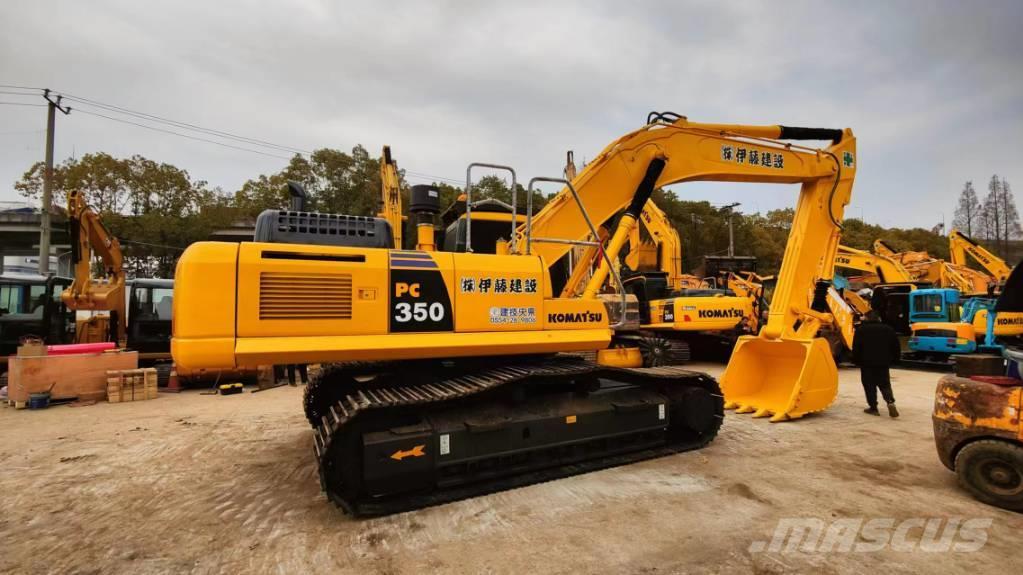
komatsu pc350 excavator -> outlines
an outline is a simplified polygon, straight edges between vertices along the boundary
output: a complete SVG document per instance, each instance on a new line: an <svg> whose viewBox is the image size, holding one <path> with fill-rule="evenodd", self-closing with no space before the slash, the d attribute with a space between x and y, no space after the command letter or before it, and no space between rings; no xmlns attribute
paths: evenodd
<svg viewBox="0 0 1023 575"><path fill-rule="evenodd" d="M473 253L471 185L467 190L464 252L429 251L434 242L420 241L418 250L396 249L384 219L270 210L260 216L273 242L193 243L178 261L174 307L173 357L187 368L292 363L326 363L306 399L322 487L330 499L351 513L368 515L412 508L703 446L715 436L723 416L721 391L712 377L675 367L615 368L556 353L606 349L623 310L617 297L606 305L598 295L645 204L655 187L695 180L803 184L767 324L759 335L741 338L720 383L729 407L782 421L827 408L837 392L837 371L825 342L814 337L826 314L814 311L809 300L821 261L832 261L855 172L855 139L850 130L692 123L673 113L654 113L644 126L612 142L575 179L532 178L529 190L546 180L565 186L539 213L527 215L494 254ZM574 246L599 237L596 228L624 210L600 262L579 297L557 297L569 269L560 263ZM436 190L413 188L409 205L420 235L433 232L423 223L439 211ZM826 149L811 149L778 140L832 140ZM472 169L504 167L473 163L466 172L470 182Z"/></svg>

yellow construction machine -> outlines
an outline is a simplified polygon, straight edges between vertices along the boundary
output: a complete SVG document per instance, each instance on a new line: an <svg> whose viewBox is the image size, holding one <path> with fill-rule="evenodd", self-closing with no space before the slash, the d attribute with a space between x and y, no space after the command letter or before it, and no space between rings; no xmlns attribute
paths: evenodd
<svg viewBox="0 0 1023 575"><path fill-rule="evenodd" d="M952 264L957 266L966 267L968 263L967 255L975 261L989 274L997 286L1003 285L1009 277L1011 269L1006 262L985 248L979 243L953 227L949 235L950 259Z"/></svg>
<svg viewBox="0 0 1023 575"><path fill-rule="evenodd" d="M123 348L126 344L126 278L123 266L123 258L119 242L106 228L99 217L87 204L82 193L76 189L68 193L68 222L72 239L71 260L74 270L73 282L62 294L61 299L70 311L103 311L107 314L97 314L88 320L79 321L76 330L77 340L82 343L94 341L113 341ZM102 275L93 279L91 270L93 256L100 258Z"/></svg>
<svg viewBox="0 0 1023 575"><path fill-rule="evenodd" d="M405 218L403 212L400 174L396 162L392 157L390 146L384 146L380 162L381 195L380 202L380 211L378 216L387 222L392 232L394 248L401 250L404 246L404 228Z"/></svg>
<svg viewBox="0 0 1023 575"><path fill-rule="evenodd" d="M513 211L507 243L498 241L494 254L475 253L471 173L481 168L510 170L515 195L515 172L503 165L474 163L467 168L465 239L457 252L394 249L387 222L382 219L269 210L260 216L273 233L263 242L192 244L179 259L174 307L173 357L186 368L292 363L325 363L321 376L310 385L306 400L323 489L331 500L354 514L388 513L702 446L714 438L723 416L721 391L712 377L674 367L612 367L557 352L606 351L623 316L624 290L613 266L655 187L697 180L803 184L768 320L758 336L741 337L720 384L729 406L780 422L826 408L836 396L837 372L825 342L814 336L829 314L814 311L806 295L818 281L818 263L833 259L855 172L855 137L847 130L693 123L673 113L654 113L644 126L614 141L574 178L533 178L528 185L526 221L520 225ZM578 297L558 297L573 271L565 264L573 247L581 245L601 251L600 262ZM440 212L438 202L413 188L409 212L421 221ZM544 181L565 186L541 211L532 214L533 189ZM599 245L597 228L618 217L606 249ZM832 140L824 150L778 140ZM604 300L598 297L610 277L617 294ZM611 363L630 354L597 356Z"/></svg>
<svg viewBox="0 0 1023 575"><path fill-rule="evenodd" d="M757 334L766 308L763 297L763 278L754 275L742 275L730 272L719 278L704 279L682 273L682 248L679 236L664 213L653 201L648 201L640 217L641 225L634 226L628 243L629 252L623 261L628 269L622 279L627 291L637 296L640 316L640 329L647 335L640 339L645 365L662 365L690 355L690 348L697 349L700 355L719 355L716 351L724 351L726 358L739 336ZM641 238L640 228L646 231L650 240ZM717 280L723 283L724 288L718 288Z"/></svg>
<svg viewBox="0 0 1023 575"><path fill-rule="evenodd" d="M890 284L911 283L915 280L905 267L899 261L881 253L872 253L842 245L840 245L835 256L834 263L835 267L863 272L860 280L872 286L879 284Z"/></svg>
<svg viewBox="0 0 1023 575"><path fill-rule="evenodd" d="M898 252L882 240L876 240L873 245L875 253L899 262L909 273L913 281L920 283L927 283L937 288L952 288L957 289L965 296L987 295L992 284L992 279L986 274L961 265L931 257L927 252L912 251Z"/></svg>

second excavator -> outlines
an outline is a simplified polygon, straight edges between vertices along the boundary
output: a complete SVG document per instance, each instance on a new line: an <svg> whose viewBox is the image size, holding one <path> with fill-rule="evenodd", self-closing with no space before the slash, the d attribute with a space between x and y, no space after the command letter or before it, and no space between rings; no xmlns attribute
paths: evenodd
<svg viewBox="0 0 1023 575"><path fill-rule="evenodd" d="M1004 284L1010 275L1011 269L1007 262L985 248L978 242L958 230L953 228L949 234L950 259L952 264L957 266L966 267L968 263L967 256L971 258L985 270L992 279L992 287L999 288Z"/></svg>
<svg viewBox="0 0 1023 575"><path fill-rule="evenodd" d="M807 296L817 283L819 262L832 260L855 172L855 139L850 130L692 123L680 115L652 114L644 126L612 142L575 179L532 178L527 203L536 184L550 180L565 186L543 209L519 224L514 196L508 243L498 242L496 253L473 253L472 169L508 169L516 193L515 171L492 164L472 164L467 170L465 240L457 252L435 251L432 241L418 241L419 250L395 249L386 219L272 210L261 215L278 241L233 244L204 241L190 246L178 261L173 356L184 367L225 367L289 363L324 363L321 377L310 386L306 404L323 489L329 498L350 513L370 515L412 508L703 446L714 438L723 417L722 391L710 376L674 367L640 368L612 367L557 353L606 349L624 314L624 291L613 265L654 188L678 182L705 180L803 184L768 320L760 335L741 338L721 382L728 405L779 421L827 408L837 391L837 372L825 342L813 337L828 315L815 311ZM597 246L598 228L621 213L600 262L578 297L558 297L571 271L563 262L573 245ZM408 210L422 236L433 231L426 223L439 212L437 194L426 187L413 188ZM832 140L831 146L817 150L778 140ZM609 278L619 297L599 298Z"/></svg>

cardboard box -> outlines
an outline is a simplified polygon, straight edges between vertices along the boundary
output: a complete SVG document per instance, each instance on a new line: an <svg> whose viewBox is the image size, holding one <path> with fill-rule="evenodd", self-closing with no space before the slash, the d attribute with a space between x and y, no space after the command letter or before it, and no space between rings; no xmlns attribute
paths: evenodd
<svg viewBox="0 0 1023 575"><path fill-rule="evenodd" d="M144 369L112 370L107 372L108 380L108 388L107 392L108 400L112 402L125 402L155 399L158 395L156 368L142 368Z"/></svg>

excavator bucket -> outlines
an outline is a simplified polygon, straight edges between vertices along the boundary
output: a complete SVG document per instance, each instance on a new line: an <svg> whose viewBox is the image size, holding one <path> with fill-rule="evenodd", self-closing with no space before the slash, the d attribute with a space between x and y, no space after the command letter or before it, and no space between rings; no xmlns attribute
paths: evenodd
<svg viewBox="0 0 1023 575"><path fill-rule="evenodd" d="M810 341L770 340L757 336L744 336L739 339L720 382L724 396L726 409L736 409L736 413L752 413L754 417L770 417L771 423L799 418L807 413L825 410L837 396L837 369L827 341L822 338L816 338Z"/></svg>

